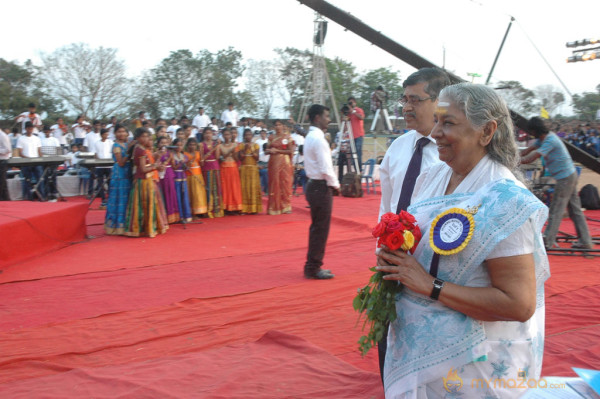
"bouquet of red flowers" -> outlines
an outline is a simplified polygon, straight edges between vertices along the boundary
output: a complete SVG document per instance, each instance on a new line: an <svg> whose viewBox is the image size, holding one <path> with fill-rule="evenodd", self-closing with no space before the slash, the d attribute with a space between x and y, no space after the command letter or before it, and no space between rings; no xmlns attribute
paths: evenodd
<svg viewBox="0 0 600 399"><path fill-rule="evenodd" d="M358 289L358 293L353 301L353 308L359 312L359 321L362 314L367 314L362 328L368 323L370 327L368 334L359 338L359 348L364 356L375 344L381 340L388 324L396 319L395 297L400 286L395 281L383 279L384 272L378 272L374 267L369 270L374 272L366 286ZM405 211L401 211L399 215L389 212L382 216L379 223L374 227L372 233L374 237L378 239L377 247L384 245L392 250L401 250L412 254L421 239L421 232L413 215Z"/></svg>

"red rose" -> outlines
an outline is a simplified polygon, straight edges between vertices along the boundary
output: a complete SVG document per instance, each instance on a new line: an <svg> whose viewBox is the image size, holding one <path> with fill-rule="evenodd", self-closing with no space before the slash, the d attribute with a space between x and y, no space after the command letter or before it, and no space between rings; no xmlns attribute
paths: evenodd
<svg viewBox="0 0 600 399"><path fill-rule="evenodd" d="M399 221L399 217L397 214L390 212L388 212L381 216L381 217L380 221L387 223L386 224L390 222L391 221Z"/></svg>
<svg viewBox="0 0 600 399"><path fill-rule="evenodd" d="M403 233L400 231L396 231L391 233L387 236L385 243L386 246L392 250L398 250L402 245L404 241Z"/></svg>
<svg viewBox="0 0 600 399"><path fill-rule="evenodd" d="M372 233L373 237L377 238L380 237L385 233L386 229L386 223L382 221L381 221L373 228Z"/></svg>
<svg viewBox="0 0 600 399"><path fill-rule="evenodd" d="M400 222L398 221L390 221L387 226L387 231L391 233L397 231L403 232L406 228L406 226Z"/></svg>
<svg viewBox="0 0 600 399"><path fill-rule="evenodd" d="M417 246L420 241L422 237L422 234L418 225L414 226L413 230L411 230L415 238L415 244L413 248Z"/></svg>
<svg viewBox="0 0 600 399"><path fill-rule="evenodd" d="M402 210L398 216L399 216L399 220L403 223L408 226L413 225L417 222L416 221L415 217L411 214L403 210Z"/></svg>
<svg viewBox="0 0 600 399"><path fill-rule="evenodd" d="M387 245L387 238L389 237L390 233L386 232L384 232L384 234L379 237L377 244L377 248L379 248L383 245Z"/></svg>

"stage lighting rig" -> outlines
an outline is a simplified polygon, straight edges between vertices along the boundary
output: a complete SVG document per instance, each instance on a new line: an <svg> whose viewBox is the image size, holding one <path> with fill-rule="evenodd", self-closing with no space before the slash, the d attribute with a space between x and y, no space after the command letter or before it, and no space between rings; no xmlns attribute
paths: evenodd
<svg viewBox="0 0 600 399"><path fill-rule="evenodd" d="M590 60L600 59L600 39L583 39L566 43L566 48L575 48L579 47L588 46L587 47L575 50L573 50L573 55L567 58L567 63L586 61L592 61Z"/></svg>

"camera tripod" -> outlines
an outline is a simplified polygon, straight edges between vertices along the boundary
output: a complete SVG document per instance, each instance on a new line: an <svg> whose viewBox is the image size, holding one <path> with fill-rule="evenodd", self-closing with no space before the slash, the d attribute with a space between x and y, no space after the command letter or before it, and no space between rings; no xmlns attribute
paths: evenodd
<svg viewBox="0 0 600 399"><path fill-rule="evenodd" d="M355 173L361 175L361 165L359 165L357 152L351 124L349 120L343 120L340 127L340 138L339 142L340 148L338 155L338 167L343 168L342 162L345 157L345 164L350 172L353 168ZM348 140L349 148L343 148L343 143ZM348 139L343 138L347 133Z"/></svg>
<svg viewBox="0 0 600 399"><path fill-rule="evenodd" d="M375 132L376 131L377 123L381 117L384 129L384 131L386 131L392 132L392 126L388 113L386 109L382 107L381 107L376 110L374 118L370 128L371 132Z"/></svg>

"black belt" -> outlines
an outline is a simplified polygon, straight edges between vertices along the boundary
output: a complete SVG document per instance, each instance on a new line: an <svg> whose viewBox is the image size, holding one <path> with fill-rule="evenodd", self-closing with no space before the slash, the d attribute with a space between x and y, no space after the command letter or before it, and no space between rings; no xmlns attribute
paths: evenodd
<svg viewBox="0 0 600 399"><path fill-rule="evenodd" d="M311 183L317 183L321 184L322 183L326 183L326 180L322 179L309 179L308 182Z"/></svg>

